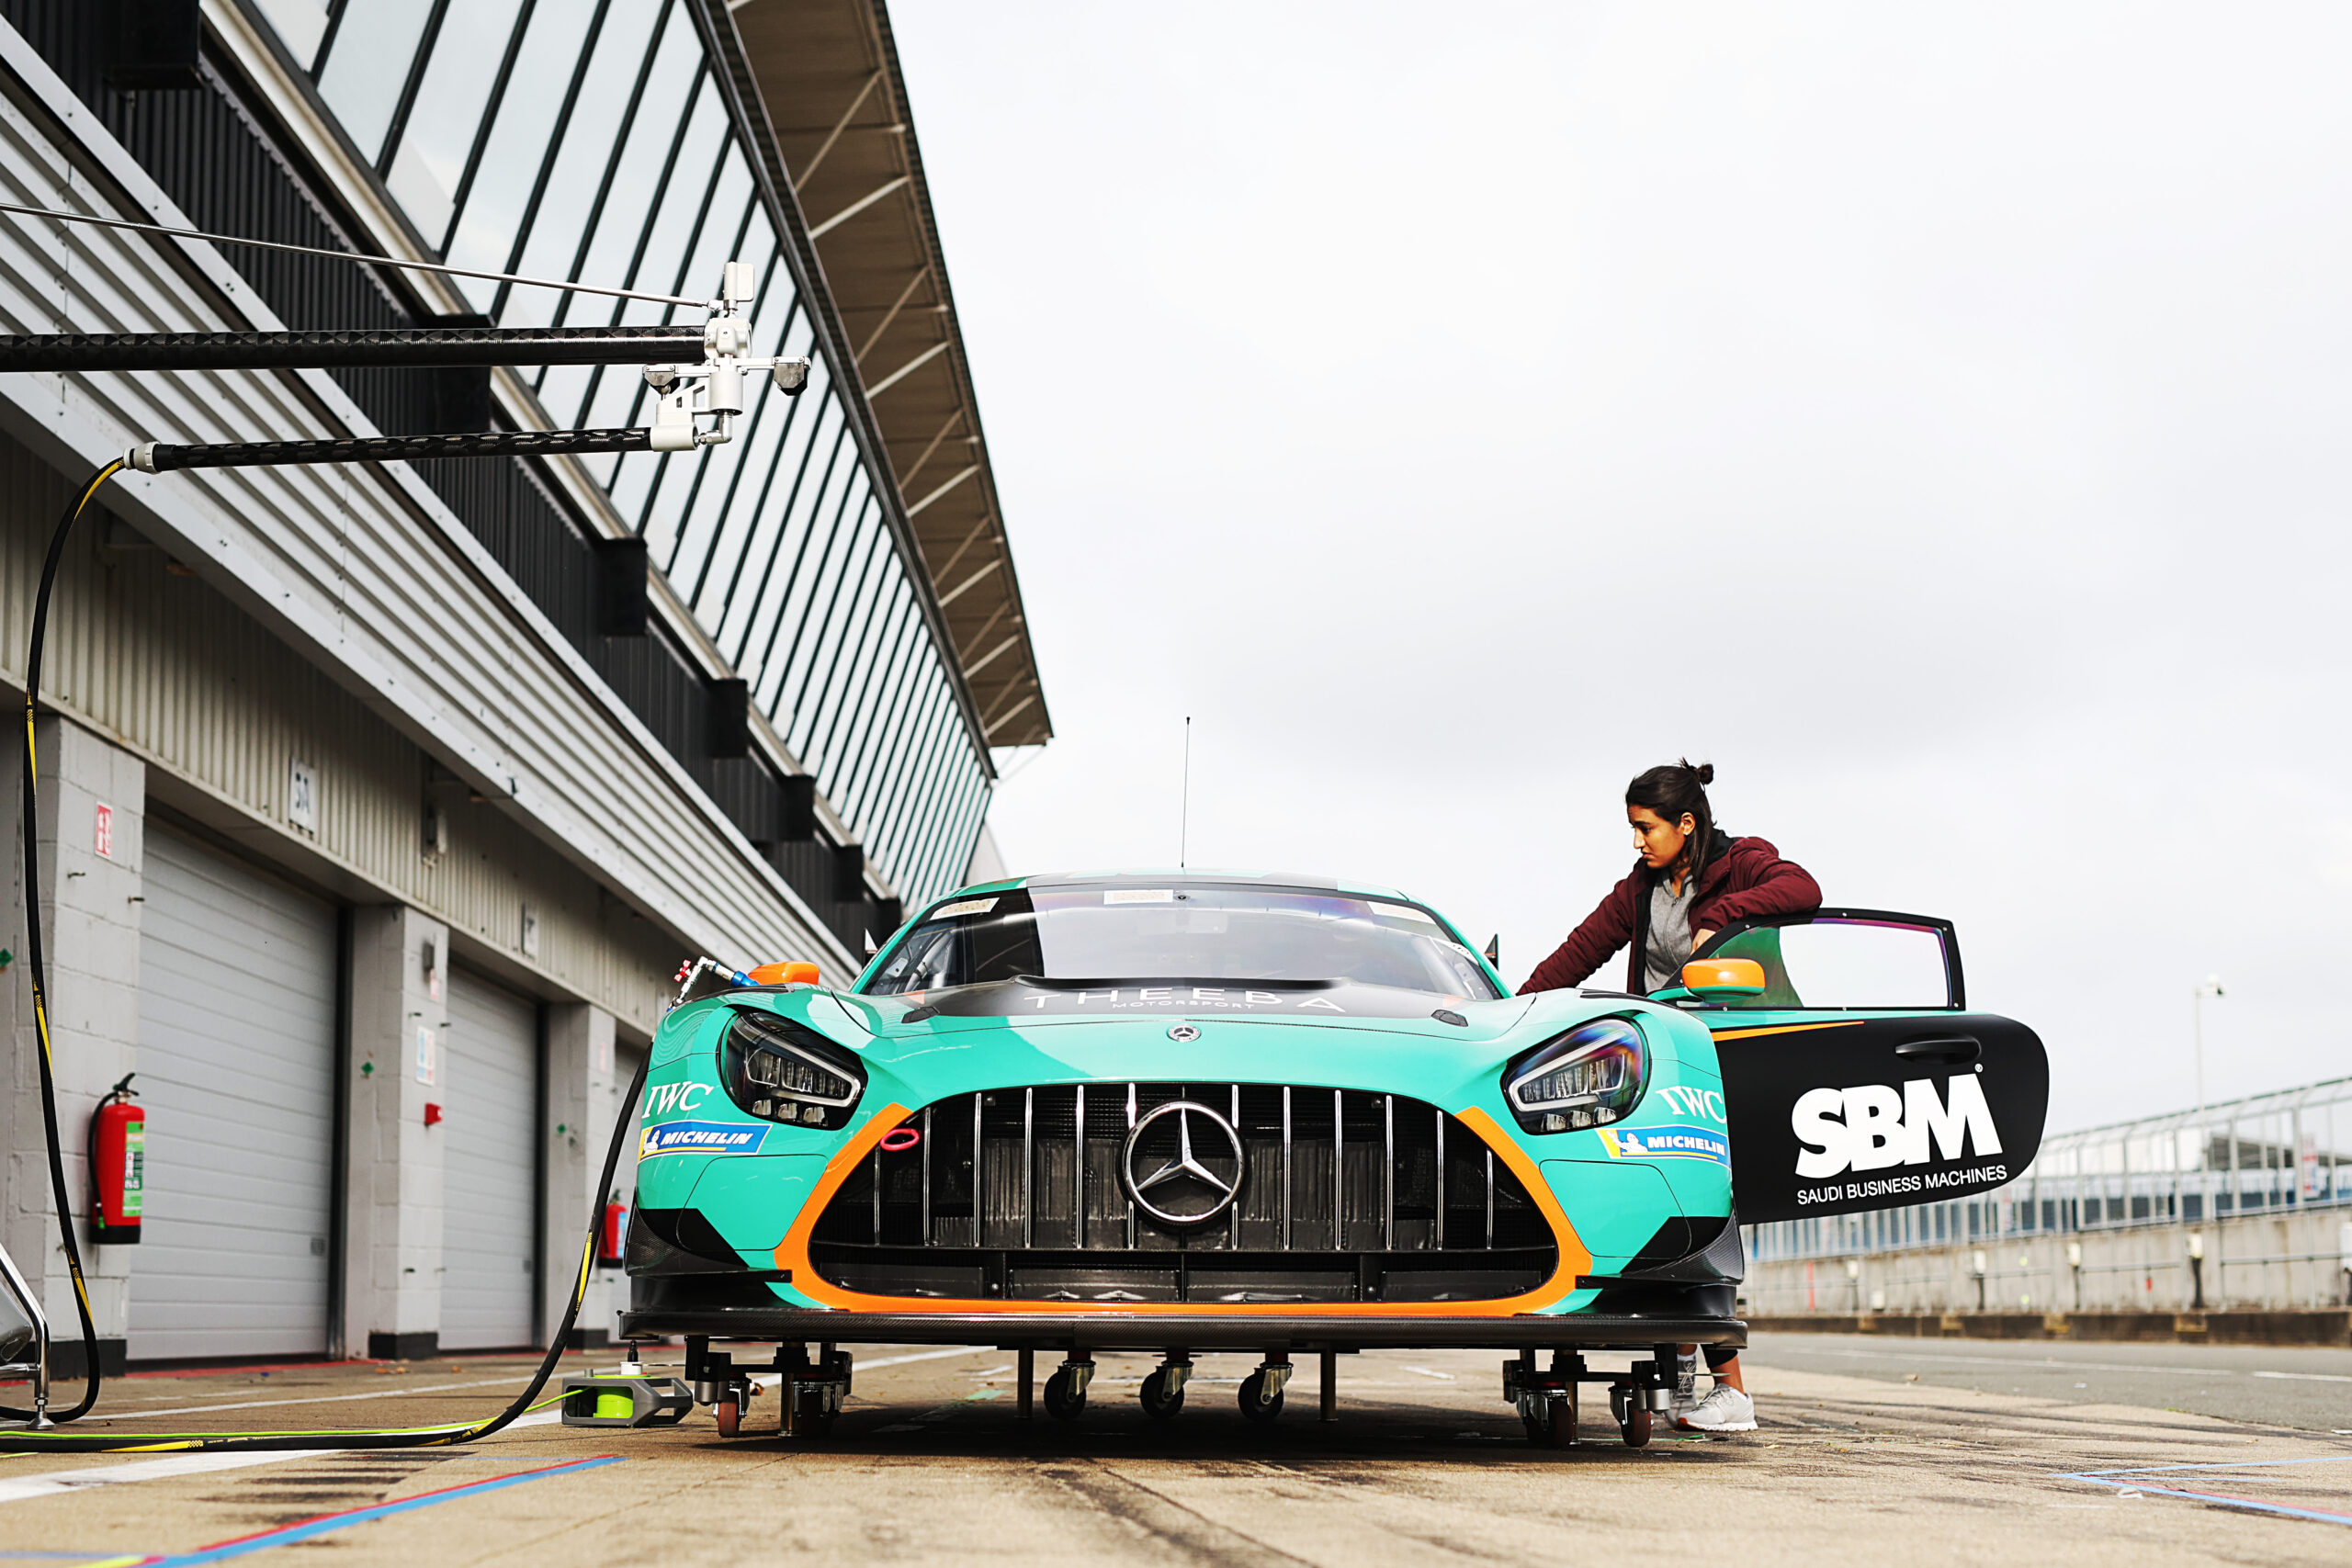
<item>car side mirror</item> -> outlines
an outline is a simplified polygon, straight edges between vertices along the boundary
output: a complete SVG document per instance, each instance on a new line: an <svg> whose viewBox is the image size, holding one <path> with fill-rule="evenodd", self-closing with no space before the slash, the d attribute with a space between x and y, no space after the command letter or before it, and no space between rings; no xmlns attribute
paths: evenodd
<svg viewBox="0 0 2352 1568"><path fill-rule="evenodd" d="M1750 958L1713 958L1688 962L1680 971L1681 988L1702 1002L1747 998L1762 995L1767 987L1767 976L1762 964Z"/></svg>
<svg viewBox="0 0 2352 1568"><path fill-rule="evenodd" d="M769 964L756 966L748 972L748 977L755 985L764 986L782 985L806 985L814 987L820 984L820 965L810 962L796 961Z"/></svg>

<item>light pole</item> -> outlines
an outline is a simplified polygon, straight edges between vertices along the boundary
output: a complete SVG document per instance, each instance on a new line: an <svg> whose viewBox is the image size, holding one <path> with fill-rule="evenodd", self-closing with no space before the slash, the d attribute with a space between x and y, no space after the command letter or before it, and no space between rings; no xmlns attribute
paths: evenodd
<svg viewBox="0 0 2352 1568"><path fill-rule="evenodd" d="M2202 1006L2206 998L2221 998L2226 994L2218 976L2210 975L2194 988L2192 997L2194 1060L2196 1100L2201 1131L2205 1100L2202 1063L2202 1043L2201 1030Z"/></svg>
<svg viewBox="0 0 2352 1568"><path fill-rule="evenodd" d="M2197 1184L2199 1199L2199 1223L2208 1223L2212 1217L2212 1197L2210 1179L2211 1159L2211 1134L2205 1122L2206 1100L2202 1065L2202 1009L2206 998L2221 998L2226 994L2218 975L2209 975L2192 992L2193 1041L2196 1106L2194 1134L2197 1143Z"/></svg>

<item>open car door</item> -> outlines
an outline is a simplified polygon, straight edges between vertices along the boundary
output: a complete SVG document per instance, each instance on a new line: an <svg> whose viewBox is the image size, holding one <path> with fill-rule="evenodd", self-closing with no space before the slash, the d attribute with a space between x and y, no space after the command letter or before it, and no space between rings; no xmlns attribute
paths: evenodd
<svg viewBox="0 0 2352 1568"><path fill-rule="evenodd" d="M1951 921L1858 908L1825 908L1807 915L1735 922L1718 933L1698 957L1754 959L1765 972L1763 993L1700 1009L1716 1042L1724 1088L1736 1210L1743 1224L1909 1205L1984 1192L2015 1178L2038 1152L2048 1099L2048 1060L2039 1037L2023 1023L1966 1010L1961 958Z"/></svg>

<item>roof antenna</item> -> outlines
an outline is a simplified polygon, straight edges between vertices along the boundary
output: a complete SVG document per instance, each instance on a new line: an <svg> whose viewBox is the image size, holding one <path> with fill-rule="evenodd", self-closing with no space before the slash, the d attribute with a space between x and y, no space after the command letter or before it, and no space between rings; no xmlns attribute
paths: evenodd
<svg viewBox="0 0 2352 1568"><path fill-rule="evenodd" d="M1180 808L1180 849L1179 870L1185 869L1187 858L1189 815L1189 771L1191 716L1187 716L1184 721L1184 737L1182 802Z"/></svg>

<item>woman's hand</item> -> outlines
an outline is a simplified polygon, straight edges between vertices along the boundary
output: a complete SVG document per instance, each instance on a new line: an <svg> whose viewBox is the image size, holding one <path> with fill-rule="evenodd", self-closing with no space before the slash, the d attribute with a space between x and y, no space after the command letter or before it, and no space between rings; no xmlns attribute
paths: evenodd
<svg viewBox="0 0 2352 1568"><path fill-rule="evenodd" d="M1712 930L1701 930L1693 932L1693 952L1703 950L1716 933Z"/></svg>

